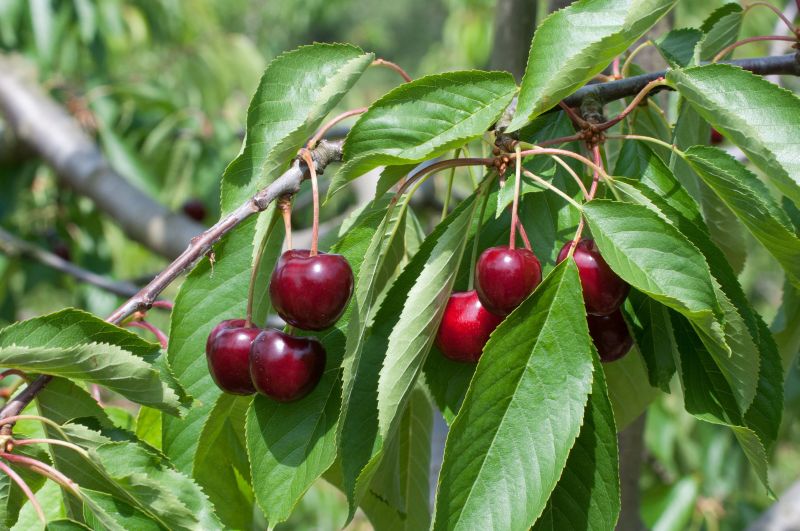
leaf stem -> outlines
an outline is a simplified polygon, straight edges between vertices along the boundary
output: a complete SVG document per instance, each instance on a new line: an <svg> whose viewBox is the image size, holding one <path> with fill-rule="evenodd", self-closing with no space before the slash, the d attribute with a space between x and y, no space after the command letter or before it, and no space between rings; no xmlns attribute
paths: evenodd
<svg viewBox="0 0 800 531"><path fill-rule="evenodd" d="M621 69L621 78L627 77L629 70L633 60L640 52L653 44L652 40L646 40L638 45L628 56L624 62Z"/></svg>
<svg viewBox="0 0 800 531"><path fill-rule="evenodd" d="M309 151L304 149L299 152L307 164L310 172L310 178L312 187L313 207L312 234L312 241L309 256L313 257L318 254L319 220L319 193L317 175L315 165L311 155Z"/></svg>
<svg viewBox="0 0 800 531"><path fill-rule="evenodd" d="M452 194L452 190L456 168L456 166L452 166L447 182L446 194L445 197L440 218L440 222L446 218L449 209L449 205L451 198ZM459 157L461 149L460 148L455 151L454 158L456 159Z"/></svg>
<svg viewBox="0 0 800 531"><path fill-rule="evenodd" d="M585 200L588 200L588 192L582 180L577 174L562 158L557 155L548 155L552 158L566 170L572 177L580 189L583 195Z"/></svg>
<svg viewBox="0 0 800 531"><path fill-rule="evenodd" d="M400 187L395 194L397 198L404 193L415 181L425 175L437 172L450 167L469 166L477 165L490 166L494 165L494 159L490 158L462 158L458 159L449 159L437 162L421 168L415 173L410 175Z"/></svg>
<svg viewBox="0 0 800 531"><path fill-rule="evenodd" d="M585 157L579 154L566 150L551 148L537 148L539 147L523 151L519 154L524 157L539 154L564 156L575 159L579 161L588 167L598 172L605 179L610 181L613 180L606 172L604 169Z"/></svg>
<svg viewBox="0 0 800 531"><path fill-rule="evenodd" d="M722 49L719 53L715 55L711 62L715 63L733 50L743 45L760 41L776 41L797 42L799 37L795 37L772 35L768 36L756 36L743 39L733 43L730 45Z"/></svg>
<svg viewBox="0 0 800 531"><path fill-rule="evenodd" d="M566 113L575 124L581 129L586 129L590 124L580 116L577 112L564 102L560 100L559 105Z"/></svg>
<svg viewBox="0 0 800 531"><path fill-rule="evenodd" d="M395 63L387 60L380 58L374 60L371 64L371 66L380 66L388 68L396 72L403 78L405 82L411 82L412 78L401 67Z"/></svg>
<svg viewBox="0 0 800 531"><path fill-rule="evenodd" d="M0 460L0 470L10 477L19 487L31 503L40 521L46 525L47 521L42 508L31 489L23 479L16 472L3 462Z"/></svg>
<svg viewBox="0 0 800 531"><path fill-rule="evenodd" d="M7 418L0 419L0 426L11 424L15 424L18 420L33 420L41 422L50 426L56 430L64 439L68 438L60 425L51 419L40 416L23 414L25 415L18 415L6 417Z"/></svg>
<svg viewBox="0 0 800 531"><path fill-rule="evenodd" d="M80 499L82 499L82 495L77 484L58 470L45 463L35 459L20 455L7 453L0 453L0 457L14 463L21 465L54 481Z"/></svg>
<svg viewBox="0 0 800 531"><path fill-rule="evenodd" d="M619 139L638 140L653 143L669 149L684 159L686 158L685 152L679 149L675 146L669 143L656 138L642 135L628 134L621 134L617 135L607 135L607 139Z"/></svg>
<svg viewBox="0 0 800 531"><path fill-rule="evenodd" d="M156 337L160 344L163 349L168 349L168 339L164 332L154 325L144 320L140 320L138 321L130 321L125 323L125 327L133 327L137 328L144 329L150 332Z"/></svg>
<svg viewBox="0 0 800 531"><path fill-rule="evenodd" d="M256 281L262 258L265 251L269 236L274 226L278 219L274 215L259 244L259 246L253 259L253 265L251 269L250 281L248 288L248 293L245 323L245 328L251 328L253 325L253 313L255 290ZM288 239L289 244L291 247L291 228L289 228ZM281 198L278 201L278 208L280 208L281 202Z"/></svg>
<svg viewBox="0 0 800 531"><path fill-rule="evenodd" d="M482 230L483 220L488 202L491 186L494 180L497 176L497 172L493 172L489 178L486 187L480 192L482 196L482 201L476 228L475 233L473 236L473 244L471 254L468 284L468 291L474 289L474 272L477 259L480 240L480 234Z"/></svg>
<svg viewBox="0 0 800 531"><path fill-rule="evenodd" d="M87 451L79 446L67 441L47 438L36 438L32 439L13 440L12 443L15 446L23 446L35 444L45 444L65 447L69 448L85 457L89 455Z"/></svg>
<svg viewBox="0 0 800 531"><path fill-rule="evenodd" d="M336 116L324 124L307 143L306 148L310 150L315 148L318 142L337 124L350 117L362 114L368 110L367 106L346 111Z"/></svg>
<svg viewBox="0 0 800 531"><path fill-rule="evenodd" d="M666 80L662 77L647 83L637 95L633 99L627 107L619 114L615 117L605 122L595 126L595 130L603 131L608 129L621 121L636 108L647 95L651 91L655 88L661 86L666 86L667 84Z"/></svg>
<svg viewBox="0 0 800 531"><path fill-rule="evenodd" d="M514 250L516 243L516 230L518 222L518 207L521 183L521 170L522 166L520 153L521 149L518 143L515 149L515 173L514 192L512 204L511 224L509 242L509 249Z"/></svg>
<svg viewBox="0 0 800 531"><path fill-rule="evenodd" d="M551 183L547 181L527 170L523 170L525 175L539 184L543 187L555 193L561 197L571 205L580 211L582 211L582 206L578 203L572 198L561 190L559 189Z"/></svg>
<svg viewBox="0 0 800 531"><path fill-rule="evenodd" d="M767 2L758 1L747 4L742 13L743 16L751 9L755 7L765 7L771 10L782 20L789 30L798 35L798 30L779 8ZM796 0L799 12L800 10L800 0Z"/></svg>

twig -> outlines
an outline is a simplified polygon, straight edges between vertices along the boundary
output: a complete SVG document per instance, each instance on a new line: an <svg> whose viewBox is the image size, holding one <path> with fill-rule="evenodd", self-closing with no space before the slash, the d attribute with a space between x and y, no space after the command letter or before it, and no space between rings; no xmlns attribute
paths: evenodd
<svg viewBox="0 0 800 531"><path fill-rule="evenodd" d="M120 281L115 281L82 268L58 256L13 235L0 227L0 252L10 256L18 256L30 258L56 270L69 275L81 281L95 286L122 297L130 297L136 294L140 288L131 283Z"/></svg>
<svg viewBox="0 0 800 531"><path fill-rule="evenodd" d="M626 108L615 117L605 122L595 126L595 130L603 131L608 129L621 121L637 107L648 94L650 92L655 88L659 86L663 86L667 84L665 79L660 78L650 82L637 94Z"/></svg>

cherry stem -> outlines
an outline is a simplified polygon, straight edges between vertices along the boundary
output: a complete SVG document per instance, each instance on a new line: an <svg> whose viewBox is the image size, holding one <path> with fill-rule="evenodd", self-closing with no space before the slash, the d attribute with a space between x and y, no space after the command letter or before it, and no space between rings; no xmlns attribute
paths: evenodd
<svg viewBox="0 0 800 531"><path fill-rule="evenodd" d="M570 118L580 129L584 129L588 128L590 124L580 116L570 107L565 103L563 101L559 101L559 105L566 113Z"/></svg>
<svg viewBox="0 0 800 531"><path fill-rule="evenodd" d="M514 250L516 243L516 230L518 223L518 208L521 184L521 157L520 155L521 149L518 144L515 148L515 175L514 192L512 204L512 213L510 233L509 249Z"/></svg>
<svg viewBox="0 0 800 531"><path fill-rule="evenodd" d="M659 139L643 135L627 134L620 134L618 135L607 135L607 139L617 139L638 140L656 144L666 148L672 151L685 160L685 153L673 145Z"/></svg>
<svg viewBox="0 0 800 531"><path fill-rule="evenodd" d="M742 14L743 15L751 9L755 7L766 7L773 11L784 23L788 29L797 35L798 34L798 30L788 18L784 14L780 9L773 5L767 2L757 1L759 2L753 2L747 5L746 6ZM800 0L796 0L797 5L800 12Z"/></svg>
<svg viewBox="0 0 800 531"><path fill-rule="evenodd" d="M0 380L1 380L9 376L14 375L19 377L27 381L29 380L28 375L22 371L17 369L8 369L0 372Z"/></svg>
<svg viewBox="0 0 800 531"><path fill-rule="evenodd" d="M538 154L566 156L577 160L593 170L598 171L603 178L609 181L613 180L606 172L604 169L585 157L581 155L567 150L551 148L537 148L539 147L523 151L519 154L524 157Z"/></svg>
<svg viewBox="0 0 800 531"><path fill-rule="evenodd" d="M526 231L520 219L518 217L517 222L517 227L520 236L523 241L524 245L527 250L532 251L532 247Z"/></svg>
<svg viewBox="0 0 800 531"><path fill-rule="evenodd" d="M264 254L269 235L278 219L273 215L268 228L265 232L260 242L253 260L248 291L245 322L245 328L251 328L253 325L253 313L255 289L258 273L262 258ZM278 208L285 212L290 209L290 201L285 196L278 200ZM291 222L289 221L288 241L291 249ZM282 204L288 204L288 208L282 208ZM284 214L284 223L286 218Z"/></svg>
<svg viewBox="0 0 800 531"><path fill-rule="evenodd" d="M21 414L23 415L15 415L0 419L0 426L13 425L18 421L23 420L33 420L41 422L50 426L56 430L64 439L68 438L60 425L54 421L45 417L34 415Z"/></svg>
<svg viewBox="0 0 800 531"><path fill-rule="evenodd" d="M572 177L580 189L583 195L585 200L588 200L588 192L584 184L581 179L573 169L560 157L556 155L548 155L552 158L566 170Z"/></svg>
<svg viewBox="0 0 800 531"><path fill-rule="evenodd" d="M336 116L323 125L308 142L306 147L310 150L316 147L317 143L337 124L350 117L362 114L368 110L367 106L346 111Z"/></svg>
<svg viewBox="0 0 800 531"><path fill-rule="evenodd" d="M405 181L396 192L396 197L400 196L418 179L427 174L435 173L444 169L452 167L471 166L483 165L484 166L492 166L495 160L491 158L460 158L458 159L450 159L437 162L419 169L416 173L409 175Z"/></svg>
<svg viewBox="0 0 800 531"><path fill-rule="evenodd" d="M445 198L442 209L440 220L440 222L444 220L448 213L450 200L451 202L453 184L456 168L456 166L452 166L447 182L447 186ZM455 151L454 158L458 159L461 150L460 148Z"/></svg>
<svg viewBox="0 0 800 531"><path fill-rule="evenodd" d="M46 525L47 521L42 508L31 489L23 479L12 469L0 460L0 470L10 477L20 488L31 503L41 522Z"/></svg>
<svg viewBox="0 0 800 531"><path fill-rule="evenodd" d="M69 448L82 455L88 457L88 452L84 449L72 443L65 441L56 439L44 438L40 438L36 439L31 439L13 440L12 443L15 446L23 446L35 444L46 444L60 446Z"/></svg>
<svg viewBox="0 0 800 531"><path fill-rule="evenodd" d="M169 310L171 311L174 307L174 303L170 301L166 300L158 300L153 302L151 307L154 308L158 308L162 309Z"/></svg>
<svg viewBox="0 0 800 531"><path fill-rule="evenodd" d="M712 63L715 63L733 50L743 45L754 42L763 41L778 41L797 42L798 38L797 36L793 37L785 36L771 35L769 36L758 36L746 38L736 42L726 47L716 54L712 60Z"/></svg>
<svg viewBox="0 0 800 531"><path fill-rule="evenodd" d="M409 82L413 80L400 66L395 63L386 60L381 58L378 58L371 63L371 66L379 66L388 68L396 72L403 78L405 82Z"/></svg>
<svg viewBox="0 0 800 531"><path fill-rule="evenodd" d="M287 250L292 250L293 246L292 239L292 234L291 211L292 207L291 200L291 196L284 196L277 201L277 208L281 211L284 227Z"/></svg>
<svg viewBox="0 0 800 531"><path fill-rule="evenodd" d="M480 234L482 230L483 222L484 217L490 195L489 191L497 173L495 172L488 178L488 182L486 188L481 190L482 197L482 201L476 228L473 238L473 244L471 253L470 266L468 281L468 290L472 290L474 287L474 272L477 259L480 240Z"/></svg>
<svg viewBox="0 0 800 531"><path fill-rule="evenodd" d="M620 57L618 56L613 60L612 65L612 74L614 79L621 79L620 64Z"/></svg>
<svg viewBox="0 0 800 531"><path fill-rule="evenodd" d="M35 459L16 454L4 453L0 453L0 457L14 463L21 465L54 481L82 500L82 495L77 484L75 484L72 480L56 469L45 463Z"/></svg>
<svg viewBox="0 0 800 531"><path fill-rule="evenodd" d="M581 205L568 195L559 189L551 183L547 181L527 170L523 170L525 175L539 184L543 187L552 191L567 201L571 205L581 211L582 209Z"/></svg>
<svg viewBox="0 0 800 531"><path fill-rule="evenodd" d="M163 349L168 349L168 337L159 328L152 324L146 321L142 320L140 321L132 321L125 323L125 327L132 327L137 328L144 329L152 333L156 337L160 344Z"/></svg>
<svg viewBox="0 0 800 531"><path fill-rule="evenodd" d="M318 252L319 220L319 194L317 177L315 164L309 151L304 149L300 153L307 165L309 170L312 188L313 206L312 235L312 241L309 256L316 256Z"/></svg>
<svg viewBox="0 0 800 531"><path fill-rule="evenodd" d="M603 165L603 161L599 145L592 146L592 152L596 169L594 170L591 188L590 188L588 200L592 200L596 192L599 180L600 174L605 172ZM581 238L585 224L584 217L581 215L576 233L570 245L568 256L572 257L574 250Z"/></svg>
<svg viewBox="0 0 800 531"><path fill-rule="evenodd" d="M668 84L665 79L662 77L648 83L642 89L633 99L629 105L619 114L615 117L601 124L596 125L594 129L601 131L607 130L621 121L637 107L650 91L659 86L664 86Z"/></svg>
<svg viewBox="0 0 800 531"><path fill-rule="evenodd" d="M637 46L628 56L624 62L621 69L621 77L627 77L629 70L633 60L640 52L653 44L652 40L647 40Z"/></svg>

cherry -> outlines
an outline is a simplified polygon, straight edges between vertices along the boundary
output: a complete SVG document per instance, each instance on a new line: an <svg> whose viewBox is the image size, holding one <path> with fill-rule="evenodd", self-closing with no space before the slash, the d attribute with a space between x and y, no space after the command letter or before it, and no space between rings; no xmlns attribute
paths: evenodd
<svg viewBox="0 0 800 531"><path fill-rule="evenodd" d="M480 357L484 346L493 330L502 322L502 318L486 310L481 303L475 290L464 292L457 292L452 294L447 303L436 338L436 343L444 356L454 361L476 363Z"/></svg>
<svg viewBox="0 0 800 531"><path fill-rule="evenodd" d="M295 327L306 330L323 330L334 324L343 313L353 290L353 273L347 260L342 255L321 253L310 257L310 250L288 250L282 254L271 276L269 290L272 305L283 320Z"/></svg>
<svg viewBox="0 0 800 531"><path fill-rule="evenodd" d="M206 350L206 355L209 371L213 380L219 388L228 393L245 395L255 393L255 388L250 378L249 365L249 356L251 345L262 329L255 327L245 327L245 320L236 319L221 322L212 331L207 341Z"/></svg>
<svg viewBox="0 0 800 531"><path fill-rule="evenodd" d="M724 141L724 137L723 136L719 131L712 127L710 137L710 142L712 145L716 145L720 144Z"/></svg>
<svg viewBox="0 0 800 531"><path fill-rule="evenodd" d="M207 214L206 208L202 201L196 198L192 198L184 202L181 208L186 216L199 222L204 220Z"/></svg>
<svg viewBox="0 0 800 531"><path fill-rule="evenodd" d="M274 329L266 329L259 334L252 343L249 360L251 380L257 391L280 402L288 402L302 398L312 391L321 379L326 364L326 351L319 341L311 337L296 337Z"/></svg>
<svg viewBox="0 0 800 531"><path fill-rule="evenodd" d="M609 315L603 316L587 315L587 319L590 335L599 354L601 361L606 362L611 362L621 358L628 353L632 346L633 341L622 315L621 311L617 310Z"/></svg>
<svg viewBox="0 0 800 531"><path fill-rule="evenodd" d="M487 310L499 316L505 316L512 312L535 288L541 281L541 265L533 252L526 249L511 249L507 247L492 247L485 250L478 259L475 271L475 287L481 303Z"/></svg>
<svg viewBox="0 0 800 531"><path fill-rule="evenodd" d="M626 297L630 286L618 276L608 265L602 257L596 243L591 239L583 239L578 242L573 255L579 271L587 313L594 315L609 315L618 309ZM560 251L558 257L558 262L563 261L567 256L571 242L567 242Z"/></svg>
<svg viewBox="0 0 800 531"><path fill-rule="evenodd" d="M71 261L71 252L69 247L65 241L61 240L56 240L51 247L53 254L68 262Z"/></svg>

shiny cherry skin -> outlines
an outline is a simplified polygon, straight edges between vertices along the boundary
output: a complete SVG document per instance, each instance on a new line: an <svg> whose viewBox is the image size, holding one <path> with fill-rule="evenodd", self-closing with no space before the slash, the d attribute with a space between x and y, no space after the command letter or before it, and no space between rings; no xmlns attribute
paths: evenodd
<svg viewBox="0 0 800 531"><path fill-rule="evenodd" d="M436 338L436 344L444 356L454 361L469 363L476 363L480 357L484 346L495 328L502 322L502 318L486 310L481 303L475 290L464 292L454 292L448 300Z"/></svg>
<svg viewBox="0 0 800 531"><path fill-rule="evenodd" d="M609 315L603 316L587 315L587 319L590 335L597 349L602 362L611 362L619 359L626 355L633 345L633 341L620 310L617 310Z"/></svg>
<svg viewBox="0 0 800 531"><path fill-rule="evenodd" d="M628 293L629 285L624 281L610 268L601 255L596 243L591 239L582 239L578 243L573 254L580 276L587 313L594 315L608 315L618 310ZM561 262L567 256L571 242L567 242L559 252L558 261Z"/></svg>
<svg viewBox="0 0 800 531"><path fill-rule="evenodd" d="M280 402L289 402L302 398L311 392L319 382L324 371L326 360L326 351L319 341L311 337L296 337L274 329L266 329L259 334L253 342L250 352L250 374L253 384L258 392Z"/></svg>
<svg viewBox="0 0 800 531"><path fill-rule="evenodd" d="M304 330L322 330L331 326L340 318L346 307L353 290L353 273L347 260L342 255L320 253L315 256L310 256L310 250L288 250L282 254L271 276L269 290L271 301L276 311L284 321L291 325Z"/></svg>
<svg viewBox="0 0 800 531"><path fill-rule="evenodd" d="M232 320L218 324L209 337L211 343L207 346L206 355L209 371L213 380L220 389L231 394L248 395L255 392L255 388L252 383L249 370L249 357L251 346L254 340L262 330L256 327L244 327L244 320ZM242 323L237 326L227 326L217 330L218 327L225 323Z"/></svg>
<svg viewBox="0 0 800 531"><path fill-rule="evenodd" d="M229 320L224 320L217 324L211 331L208 336L205 348L206 355L208 356L211 350L212 345L219 333L226 329L233 328L241 328L245 327L246 321L245 319L227 319Z"/></svg>
<svg viewBox="0 0 800 531"><path fill-rule="evenodd" d="M186 216L196 221L200 222L204 220L207 214L206 208L203 202L196 198L192 198L184 202L181 208Z"/></svg>
<svg viewBox="0 0 800 531"><path fill-rule="evenodd" d="M486 249L478 259L475 270L475 287L481 303L488 311L502 317L512 312L522 301L526 299L541 282L542 274L540 262L532 251L525 249L513 249L498 246Z"/></svg>

